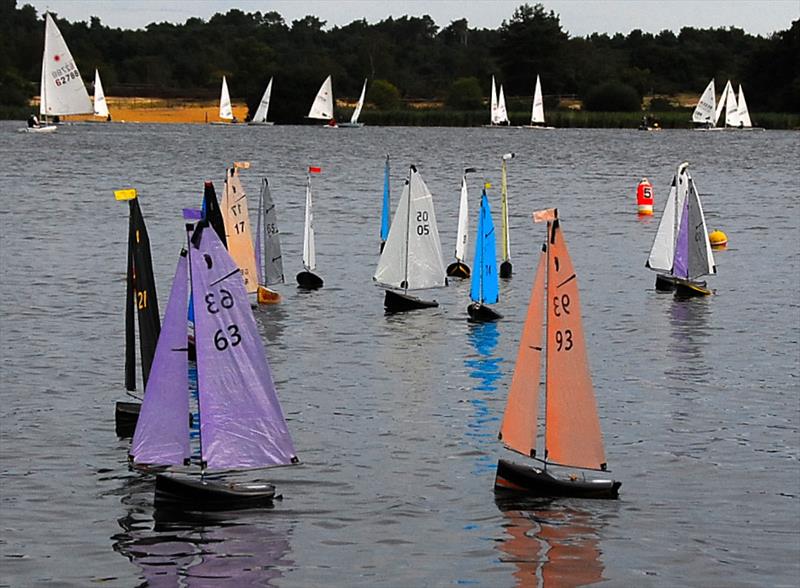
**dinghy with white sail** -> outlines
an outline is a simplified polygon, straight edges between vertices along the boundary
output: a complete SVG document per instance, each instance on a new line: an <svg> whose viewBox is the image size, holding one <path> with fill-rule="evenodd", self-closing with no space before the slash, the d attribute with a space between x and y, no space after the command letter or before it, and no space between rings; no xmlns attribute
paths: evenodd
<svg viewBox="0 0 800 588"><path fill-rule="evenodd" d="M470 322L492 322L498 320L503 317L488 305L498 303L499 297L499 288L496 258L496 238L495 229L488 198L485 186L482 192L476 236L475 249L470 297L473 302L468 306L467 310Z"/></svg>
<svg viewBox="0 0 800 588"><path fill-rule="evenodd" d="M467 180L467 174L475 172L476 168L471 167L465 169L462 177L457 231L455 253L455 261L447 267L446 274L450 277L469 278L471 273L470 267L464 261L467 253L468 239L468 213L469 215Z"/></svg>
<svg viewBox="0 0 800 588"><path fill-rule="evenodd" d="M573 473L582 470L606 471L606 461L600 425L588 361L582 323L576 274L565 243L556 209L534 212L535 222L547 221L547 238L540 256L499 436L505 447L540 462L541 468L499 460L495 480L495 491L499 493L516 493L532 497L618 498L620 482L608 479L587 478L585 474ZM544 351L545 375L544 451L537 456L537 435L542 351ZM573 470L568 476L553 475L551 467ZM547 337L542 341L543 330Z"/></svg>
<svg viewBox="0 0 800 588"><path fill-rule="evenodd" d="M739 112L735 92L733 89L730 81L728 81L726 86L725 95L725 127L730 128L739 128Z"/></svg>
<svg viewBox="0 0 800 588"><path fill-rule="evenodd" d="M57 127L49 122L51 117L78 114L89 114L93 112L93 107L77 66L64 39L50 13L45 14L45 30L40 89L40 122L19 130L20 132L39 133L51 133L56 131Z"/></svg>
<svg viewBox="0 0 800 588"><path fill-rule="evenodd" d="M94 115L101 117L109 121L112 119L108 108L104 91L98 69L95 70L94 93L93 105L94 111Z"/></svg>
<svg viewBox="0 0 800 588"><path fill-rule="evenodd" d="M221 121L212 121L212 125L225 125L237 122L232 110L232 105L227 82L225 75L222 78L221 90L218 115Z"/></svg>
<svg viewBox="0 0 800 588"><path fill-rule="evenodd" d="M317 93L306 118L328 121L326 127L335 128L338 126L334 118L334 101L333 97L331 76L329 75L323 82Z"/></svg>
<svg viewBox="0 0 800 588"><path fill-rule="evenodd" d="M339 123L338 126L344 128L359 128L364 126L363 123L357 122L364 105L365 95L367 83L367 79L365 79L360 96L349 122Z"/></svg>
<svg viewBox="0 0 800 588"><path fill-rule="evenodd" d="M507 113L503 88L502 83L497 92L496 88L495 79L492 75L492 80L490 102L490 124L484 126L491 127L505 126L509 125L509 121Z"/></svg>
<svg viewBox="0 0 800 588"><path fill-rule="evenodd" d="M433 203L432 195L415 166L411 165L393 220L388 237L373 278L378 285L385 289L384 306L387 312L401 312L439 306L435 300L425 300L409 294L409 291L443 287L447 285L447 281Z"/></svg>
<svg viewBox="0 0 800 588"><path fill-rule="evenodd" d="M259 103L259 105L252 119L247 123L250 125L254 125L269 126L275 124L267 120L272 90L273 79L271 76L264 93Z"/></svg>
<svg viewBox="0 0 800 588"><path fill-rule="evenodd" d="M696 128L703 130L713 128L717 121L716 113L715 90L714 78L713 77L702 94L692 114L692 121Z"/></svg>
<svg viewBox="0 0 800 588"><path fill-rule="evenodd" d="M303 247L303 261L304 271L297 274L296 279L299 287L303 289L313 290L321 288L324 284L323 279L314 273L316 266L316 257L314 223L312 200L312 192L311 175L321 173L321 167L309 166L307 177L305 209L304 234Z"/></svg>
<svg viewBox="0 0 800 588"><path fill-rule="evenodd" d="M539 75L537 75L536 80L532 106L531 123L525 127L527 128L538 129L554 129L555 127L545 125L545 121L543 103L543 98L540 79Z"/></svg>

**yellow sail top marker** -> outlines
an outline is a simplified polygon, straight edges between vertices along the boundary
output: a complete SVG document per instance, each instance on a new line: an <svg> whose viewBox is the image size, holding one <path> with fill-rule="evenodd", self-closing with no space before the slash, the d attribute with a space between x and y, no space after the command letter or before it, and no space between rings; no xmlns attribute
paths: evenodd
<svg viewBox="0 0 800 588"><path fill-rule="evenodd" d="M128 200L132 200L137 197L137 193L136 189L131 188L127 189L117 190L114 191L115 199L121 201Z"/></svg>

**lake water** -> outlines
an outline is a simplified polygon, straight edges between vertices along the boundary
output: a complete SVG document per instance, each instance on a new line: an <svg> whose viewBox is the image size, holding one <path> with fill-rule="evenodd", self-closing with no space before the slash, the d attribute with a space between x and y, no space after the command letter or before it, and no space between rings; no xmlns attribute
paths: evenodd
<svg viewBox="0 0 800 588"><path fill-rule="evenodd" d="M0 585L211 586L569 586L605 580L609 586L796 586L800 575L800 292L800 171L800 134L791 132L729 132L398 128L326 129L113 124L63 126L55 135L17 134L18 123L0 123L0 295L3 301L0 322ZM268 175L278 209L286 274L283 304L255 311L302 465L268 473L284 498L269 510L178 520L153 516L153 480L127 467L128 442L114 436L113 403L125 398L123 387L127 205L114 200L112 190L136 186L149 230L162 312L184 233L180 209L199 206L204 180L214 180L220 194L225 166L238 159L252 162L242 174L245 187L256 195L261 175ZM496 458L512 456L496 441L544 228L529 221L531 210L557 206L580 285L585 331L609 466L623 483L620 501L561 500L513 505L497 505L492 490ZM457 283L436 292L439 309L385 317L382 291L370 283L377 259L384 154L392 156L392 190L396 198L410 163L415 163L432 191L447 264L454 246L460 177L464 165L481 169L470 185L474 229L481 174L494 185L490 193L498 219L500 155L516 151L508 172L514 278L501 284L501 323L479 326L467 324L468 283ZM710 227L725 230L731 245L716 256L719 273L709 281L717 296L684 302L654 290L654 274L643 267L659 218L637 218L634 188L643 175L653 181L659 214L676 165L689 160ZM293 277L301 268L305 171L309 163L323 168L314 179L318 269L326 287L311 293L296 290Z"/></svg>

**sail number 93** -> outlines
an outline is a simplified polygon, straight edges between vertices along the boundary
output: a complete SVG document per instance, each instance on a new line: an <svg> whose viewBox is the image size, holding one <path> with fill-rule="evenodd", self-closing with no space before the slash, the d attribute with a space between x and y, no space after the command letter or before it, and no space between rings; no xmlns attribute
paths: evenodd
<svg viewBox="0 0 800 588"><path fill-rule="evenodd" d="M430 234L429 215L428 211L418 211L416 217L416 231L419 236L428 235Z"/></svg>
<svg viewBox="0 0 800 588"><path fill-rule="evenodd" d="M559 330L555 331L556 352L565 351L570 351L573 347L573 343L572 332L569 328L563 331Z"/></svg>
<svg viewBox="0 0 800 588"><path fill-rule="evenodd" d="M563 313L567 315L571 313L569 309L570 303L570 297L566 294L561 295L553 297L553 311L556 317L561 317Z"/></svg>

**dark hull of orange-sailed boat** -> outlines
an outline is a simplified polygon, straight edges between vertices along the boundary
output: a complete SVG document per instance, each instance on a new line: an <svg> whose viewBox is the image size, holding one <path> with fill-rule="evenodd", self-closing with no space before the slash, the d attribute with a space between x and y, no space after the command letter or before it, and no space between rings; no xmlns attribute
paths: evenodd
<svg viewBox="0 0 800 588"><path fill-rule="evenodd" d="M164 474L157 474L155 488L155 508L194 511L212 511L235 510L271 506L275 495L275 486L268 483L238 483Z"/></svg>
<svg viewBox="0 0 800 588"><path fill-rule="evenodd" d="M386 290L384 302L385 311L389 313L404 312L427 308L438 307L438 302L434 300L427 301L411 295L390 290Z"/></svg>
<svg viewBox="0 0 800 588"><path fill-rule="evenodd" d="M513 463L500 459L498 463L495 484L495 491L522 494L532 497L565 497L603 499L618 499L621 482L610 480L561 479L553 476L545 470Z"/></svg>

